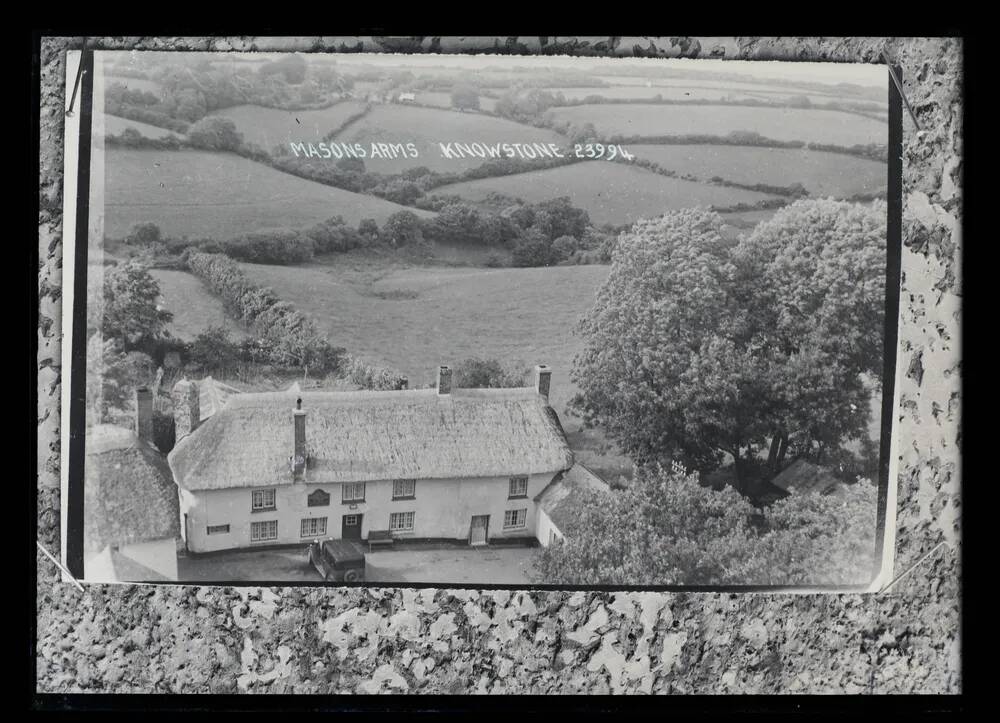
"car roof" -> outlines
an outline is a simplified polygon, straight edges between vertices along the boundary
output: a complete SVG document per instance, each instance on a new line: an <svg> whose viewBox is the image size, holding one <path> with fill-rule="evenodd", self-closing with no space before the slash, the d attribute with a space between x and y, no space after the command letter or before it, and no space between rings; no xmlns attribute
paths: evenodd
<svg viewBox="0 0 1000 723"><path fill-rule="evenodd" d="M335 559L339 561L344 561L354 559L359 560L364 558L364 553L355 543L348 540L338 539L328 539L323 542L323 547L326 552Z"/></svg>

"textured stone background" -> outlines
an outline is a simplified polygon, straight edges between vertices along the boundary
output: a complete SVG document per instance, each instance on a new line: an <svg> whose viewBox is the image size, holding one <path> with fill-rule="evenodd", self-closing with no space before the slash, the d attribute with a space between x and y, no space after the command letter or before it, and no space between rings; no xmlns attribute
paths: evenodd
<svg viewBox="0 0 1000 723"><path fill-rule="evenodd" d="M897 575L932 550L922 564L884 595L816 596L649 593L640 594L377 589L148 587L87 585L84 592L59 581L57 569L42 555L37 556L37 688L38 692L465 693L785 693L957 693L961 691L959 643L960 555L959 430L961 365L959 351L962 95L961 42L953 39L723 38L124 38L90 39L97 49L280 50L459 52L473 49L524 52L880 62L881 51L902 68L905 92L925 130L919 132L904 110L904 229L901 355L905 376L902 383ZM38 535L50 551L59 551L59 449L62 154L65 50L80 47L80 38L42 39L39 258Z"/></svg>

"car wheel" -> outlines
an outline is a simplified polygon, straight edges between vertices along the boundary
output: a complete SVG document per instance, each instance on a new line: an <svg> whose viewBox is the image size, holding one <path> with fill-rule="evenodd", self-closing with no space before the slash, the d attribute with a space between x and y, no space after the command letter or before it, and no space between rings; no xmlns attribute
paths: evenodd
<svg viewBox="0 0 1000 723"><path fill-rule="evenodd" d="M362 580L362 574L360 570L356 569L348 569L344 574L344 578L343 578L345 582L356 582Z"/></svg>

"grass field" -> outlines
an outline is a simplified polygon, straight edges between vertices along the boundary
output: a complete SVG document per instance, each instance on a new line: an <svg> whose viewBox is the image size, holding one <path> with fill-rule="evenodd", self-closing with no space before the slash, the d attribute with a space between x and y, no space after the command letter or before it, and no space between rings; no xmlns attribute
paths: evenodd
<svg viewBox="0 0 1000 723"><path fill-rule="evenodd" d="M127 128L132 128L139 132L143 137L158 139L173 135L180 137L182 135L171 130L148 124L123 118L117 116L105 114L104 117L105 131L105 135L119 135Z"/></svg>
<svg viewBox="0 0 1000 723"><path fill-rule="evenodd" d="M156 95L160 94L160 85L155 81L145 79L110 75L105 75L104 80L105 85L117 84L121 84L125 86L130 90L138 90L150 92Z"/></svg>
<svg viewBox="0 0 1000 723"><path fill-rule="evenodd" d="M222 326L229 331L233 339L245 336L245 330L241 324L227 314L220 299L209 291L199 279L186 271L159 269L152 269L150 272L160 285L161 294L160 303L163 308L173 313L174 317L167 329L175 337L190 341L212 326Z"/></svg>
<svg viewBox="0 0 1000 723"><path fill-rule="evenodd" d="M646 104L630 104L624 113L620 104L595 104L551 109L550 114L556 120L577 123L591 122L602 134L631 136L684 135L697 134L723 136L735 131L752 131L775 140L828 143L848 146L858 144L887 143L889 130L885 123L851 113L809 109L737 106L697 105L678 106Z"/></svg>
<svg viewBox="0 0 1000 723"><path fill-rule="evenodd" d="M257 144L269 152L276 146L295 142L316 143L329 133L338 128L351 116L361 111L366 105L359 101L344 101L325 109L288 111L252 105L243 105L221 110L213 114L232 119L246 140Z"/></svg>
<svg viewBox="0 0 1000 723"><path fill-rule="evenodd" d="M654 161L668 169L706 179L717 176L732 181L748 184L760 183L783 186L799 182L814 196L844 198L863 193L872 193L887 188L887 164L847 155L797 149L711 145L630 145L629 150L637 156Z"/></svg>
<svg viewBox="0 0 1000 723"><path fill-rule="evenodd" d="M474 201L482 200L488 193L497 192L535 202L568 195L575 206L586 209L596 224L625 224L640 218L655 217L671 210L699 205L730 205L741 202L752 202L773 197L766 194L670 178L626 163L593 161L540 171L472 181L440 187L434 191L440 194L456 194Z"/></svg>
<svg viewBox="0 0 1000 723"><path fill-rule="evenodd" d="M389 260L374 264L366 255L332 257L334 265L316 263L296 268L243 264L244 271L257 282L272 287L277 294L311 315L328 335L331 342L367 359L388 365L408 375L411 387L425 386L434 380L437 367L442 364L455 365L469 357L495 358L508 365L528 367L543 362L554 367L552 398L561 416L572 391L568 374L581 341L572 333L577 321L590 307L599 286L607 276L608 266L577 266L517 269L456 268L416 265Z"/></svg>
<svg viewBox="0 0 1000 723"><path fill-rule="evenodd" d="M353 193L280 172L269 167L231 154L196 151L161 151L110 149L105 152L105 234L110 237L122 237L135 223L150 222L157 224L166 236L226 239L241 233L275 227L303 227L339 214L353 226L365 218L373 218L381 224L390 214L405 208L375 197ZM418 215L429 218L433 213L416 210Z"/></svg>
<svg viewBox="0 0 1000 723"><path fill-rule="evenodd" d="M866 88L863 92L829 83L828 88L819 88L815 86L798 86L794 84L768 83L766 79L762 79L758 82L727 79L699 78L648 78L640 76L610 76L597 76L613 86L644 86L648 83L653 86L682 88L686 87L705 88L716 88L731 91L741 91L751 93L791 95L807 95L817 98L853 100L871 100L884 103L887 93L887 89Z"/></svg>
<svg viewBox="0 0 1000 723"><path fill-rule="evenodd" d="M566 139L552 131L540 129L479 113L471 113L392 104L375 106L370 113L344 130L335 140L345 142L415 143L420 157L403 159L365 159L367 170L385 173L395 173L408 168L423 166L440 171L458 171L479 166L484 162L482 158L448 159L441 157L438 142L470 142L497 143L552 142L566 148Z"/></svg>

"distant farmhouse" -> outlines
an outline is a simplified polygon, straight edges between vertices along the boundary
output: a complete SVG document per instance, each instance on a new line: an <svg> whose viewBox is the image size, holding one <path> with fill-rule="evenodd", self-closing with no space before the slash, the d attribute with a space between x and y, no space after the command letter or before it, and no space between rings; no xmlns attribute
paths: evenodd
<svg viewBox="0 0 1000 723"><path fill-rule="evenodd" d="M195 553L268 545L302 544L318 539L457 541L472 545L510 541L548 544L562 535L546 513L542 499L563 499L552 488L579 482L572 454L555 410L548 403L551 369L538 365L533 387L507 389L452 389L450 368L439 367L437 388L392 391L304 392L295 386L284 392L234 393L209 379L198 382L183 380L174 387L177 442L168 459L179 493L183 536L188 550ZM202 407L207 400L214 408L207 414Z"/></svg>
<svg viewBox="0 0 1000 723"><path fill-rule="evenodd" d="M404 92L399 94L398 99L398 103L414 103L416 99L415 94L411 92Z"/></svg>
<svg viewBox="0 0 1000 723"><path fill-rule="evenodd" d="M145 387L136 392L136 431L113 425L97 425L87 431L84 503L84 575L89 582L151 582L177 579L177 546L180 530L177 492L167 462L152 442L152 392Z"/></svg>

